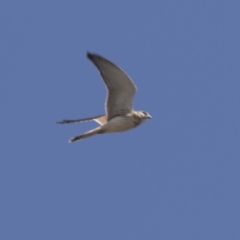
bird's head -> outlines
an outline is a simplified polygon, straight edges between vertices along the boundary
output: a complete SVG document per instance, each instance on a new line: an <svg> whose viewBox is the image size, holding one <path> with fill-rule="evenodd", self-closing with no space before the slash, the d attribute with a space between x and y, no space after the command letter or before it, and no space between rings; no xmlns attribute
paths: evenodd
<svg viewBox="0 0 240 240"><path fill-rule="evenodd" d="M151 119L152 118L148 112L144 111L138 111L138 113L139 117L143 120Z"/></svg>

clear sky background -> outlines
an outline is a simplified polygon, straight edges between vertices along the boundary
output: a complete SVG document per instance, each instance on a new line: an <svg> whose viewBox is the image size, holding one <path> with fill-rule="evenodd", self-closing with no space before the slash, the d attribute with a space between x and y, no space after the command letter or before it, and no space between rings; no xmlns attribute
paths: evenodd
<svg viewBox="0 0 240 240"><path fill-rule="evenodd" d="M201 1L156 1L51 1L0 1L1 36L0 41L0 100L1 104L0 145L0 240L7 240L145 240L214 240L240 240L240 37L240 1L205 0ZM96 68L86 57L86 51L96 52L110 59L126 71L136 83L138 91L134 101L135 109L148 111L153 118L134 130L124 133L100 135L72 144L67 143L69 138L95 127L95 122L69 125L56 125L55 121L65 118L75 118L88 117L104 113L105 88Z"/></svg>

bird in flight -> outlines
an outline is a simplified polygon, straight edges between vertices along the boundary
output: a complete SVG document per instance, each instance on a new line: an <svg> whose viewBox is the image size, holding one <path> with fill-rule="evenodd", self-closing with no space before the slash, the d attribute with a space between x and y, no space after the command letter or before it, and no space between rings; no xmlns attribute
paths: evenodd
<svg viewBox="0 0 240 240"><path fill-rule="evenodd" d="M113 63L105 58L97 54L93 53L87 52L87 56L93 63L98 69L107 89L107 98L105 104L105 114L87 118L72 120L63 120L56 123L61 124L74 123L94 120L100 125L96 128L80 135L73 137L69 140L70 143L98 134L106 133L121 132L129 130L138 126L142 123L148 119L152 119L148 112L142 111L134 111L132 101L133 103L133 98L136 92L136 87L134 83L131 79L123 70Z"/></svg>

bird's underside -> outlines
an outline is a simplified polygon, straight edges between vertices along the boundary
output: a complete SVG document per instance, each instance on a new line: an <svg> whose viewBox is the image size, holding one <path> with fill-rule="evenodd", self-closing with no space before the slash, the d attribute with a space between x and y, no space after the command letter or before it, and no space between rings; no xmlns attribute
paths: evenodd
<svg viewBox="0 0 240 240"><path fill-rule="evenodd" d="M63 120L56 123L61 124L66 124L82 122L90 121L94 120L100 125L96 128L85 133L72 138L68 141L74 142L97 134L115 132L120 132L132 129L151 117L147 112L141 111L134 111L132 106L133 98L136 92L136 87L134 83L131 79L123 70L113 63L100 55L91 53L87 53L87 57L92 61L99 71L102 78L107 88L107 99L105 105L105 110L106 114L96 116L92 117L72 120Z"/></svg>

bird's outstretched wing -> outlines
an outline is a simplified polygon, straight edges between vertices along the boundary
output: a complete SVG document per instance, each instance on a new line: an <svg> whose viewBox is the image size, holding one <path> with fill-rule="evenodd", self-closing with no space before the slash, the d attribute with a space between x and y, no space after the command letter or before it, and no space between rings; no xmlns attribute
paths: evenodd
<svg viewBox="0 0 240 240"><path fill-rule="evenodd" d="M102 78L106 85L108 91L107 98L105 105L106 113L108 121L112 119L113 117L121 115L125 115L133 110L132 102L134 96L136 92L136 86L128 75L121 69L113 63L105 58L97 54L87 52L87 56L94 64L98 69Z"/></svg>
<svg viewBox="0 0 240 240"><path fill-rule="evenodd" d="M69 120L64 119L55 123L59 124L63 124L76 123L90 121L94 120L95 121L101 125L104 125L107 121L106 115L99 115L97 116L86 118L81 119Z"/></svg>

